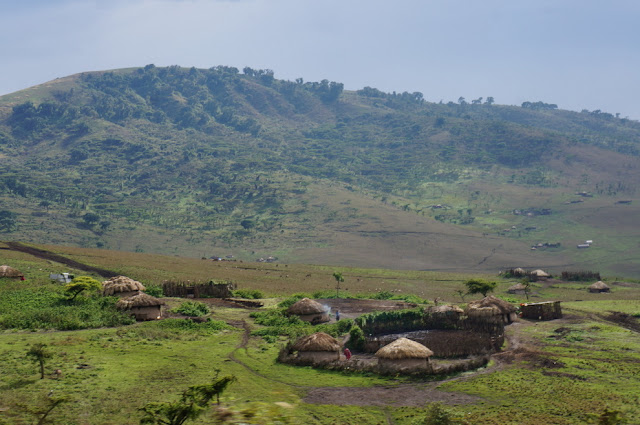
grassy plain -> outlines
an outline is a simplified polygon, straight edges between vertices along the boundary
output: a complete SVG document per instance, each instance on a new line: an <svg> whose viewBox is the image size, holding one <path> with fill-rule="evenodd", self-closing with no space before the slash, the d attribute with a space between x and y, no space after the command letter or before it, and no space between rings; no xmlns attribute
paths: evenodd
<svg viewBox="0 0 640 425"><path fill-rule="evenodd" d="M640 335L608 319L610 310L639 315L640 284L630 281L617 285L603 276L613 286L610 294L590 294L585 283L534 283L531 301L564 300L565 318L548 322L521 321L507 328L508 346L483 370L447 377L441 382L407 380L363 374L349 374L282 365L274 362L282 339L272 344L256 336L248 337L240 325L243 321L252 329L259 328L249 316L250 310L218 307L211 314L214 326L194 325L188 328L171 321L141 323L127 326L69 331L5 330L0 333L0 424L32 424L36 417L28 411L43 407L51 397L63 397L69 400L53 411L50 418L60 424L137 424L141 415L138 409L148 402L175 400L187 386L208 383L216 369L239 378L222 397L222 403L236 412L237 423L254 414L253 423L342 424L412 424L425 418L430 401L427 397L420 404L397 402L379 405L378 395L382 388L407 388L440 390L477 397L474 403L445 405L459 424L595 424L606 409L617 412L631 425L640 419ZM243 289L258 289L272 296L282 297L293 293L331 290L334 286L333 271L343 272L348 293L372 293L381 290L461 303L457 290L471 275L499 281L495 293L514 303L526 301L524 296L506 294L506 289L515 282L493 275L238 262L217 262L176 257L49 246L45 248L86 263L110 269L148 283L160 283L163 279L216 280L230 279ZM3 298L28 289L55 292L57 287L49 282L48 273L66 271L85 274L52 262L0 248L0 262L17 266L26 274L26 282L0 280L0 294ZM46 363L46 379L39 379L37 365L26 357L26 352L33 343L46 343L54 355ZM306 403L305 394L319 388L344 394L345 405ZM372 393L356 404L348 399L350 388ZM19 300L16 305L0 304L0 315L19 311L24 307ZM198 423L215 423L214 409ZM167 299L169 306L176 306L181 300ZM59 378L51 374L56 368L62 370Z"/></svg>

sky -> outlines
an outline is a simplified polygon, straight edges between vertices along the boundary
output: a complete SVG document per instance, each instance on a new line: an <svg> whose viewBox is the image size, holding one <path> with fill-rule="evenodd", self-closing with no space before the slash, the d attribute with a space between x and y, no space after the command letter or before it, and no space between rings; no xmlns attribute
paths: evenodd
<svg viewBox="0 0 640 425"><path fill-rule="evenodd" d="M87 71L143 66L147 64L208 68L219 65L273 70L278 79L317 81L325 79L344 83L346 90L374 87L387 92L422 92L426 100L436 102L493 96L497 104L519 105L525 101L542 101L575 111L598 109L636 120L640 119L640 2L635 0L313 0L0 0L0 96L60 77Z"/></svg>

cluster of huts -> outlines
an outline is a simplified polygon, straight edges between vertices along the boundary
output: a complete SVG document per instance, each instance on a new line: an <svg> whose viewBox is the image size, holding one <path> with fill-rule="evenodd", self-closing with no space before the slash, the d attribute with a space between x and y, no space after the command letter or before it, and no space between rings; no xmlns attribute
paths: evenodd
<svg viewBox="0 0 640 425"><path fill-rule="evenodd" d="M129 312L139 321L148 320L156 320L161 318L163 302L157 298L142 292L146 289L142 283L125 276L117 276L103 282L103 295L108 296L115 296L120 298L115 307Z"/></svg>
<svg viewBox="0 0 640 425"><path fill-rule="evenodd" d="M375 354L378 370L383 373L420 372L432 372L430 358L434 353L423 345L415 341L402 337L379 349ZM323 332L318 332L299 339L292 347L292 351L296 353L295 362L301 364L323 364L339 361L341 357L341 345L337 339Z"/></svg>
<svg viewBox="0 0 640 425"><path fill-rule="evenodd" d="M430 348L414 340L403 337L399 337L377 349L374 356L377 360L377 371L381 373L431 373L433 369L429 358L435 354ZM455 321L464 315L502 326L513 322L516 318L516 308L509 303L493 296L488 296L481 300L470 302L464 311L459 306L447 305L441 305L430 308L429 312L432 317ZM342 348L340 342L326 333L318 332L297 340L289 349L290 356L284 360L296 364L311 364L315 365L334 364L341 359ZM302 320L316 324L329 321L327 308L313 300L305 298L288 307L287 313L291 315L295 315Z"/></svg>

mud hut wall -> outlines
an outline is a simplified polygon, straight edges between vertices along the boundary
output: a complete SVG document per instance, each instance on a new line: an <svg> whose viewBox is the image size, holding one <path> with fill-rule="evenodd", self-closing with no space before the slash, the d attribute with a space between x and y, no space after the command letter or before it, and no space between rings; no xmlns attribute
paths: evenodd
<svg viewBox="0 0 640 425"><path fill-rule="evenodd" d="M330 321L330 319L328 313L324 312L322 313L318 313L303 315L296 315L300 320L312 323L312 324L323 323Z"/></svg>
<svg viewBox="0 0 640 425"><path fill-rule="evenodd" d="M390 373L405 371L403 372L416 371L431 371L431 366L428 359L409 358L407 359L390 359L378 358L378 367L381 372L386 373L392 372Z"/></svg>
<svg viewBox="0 0 640 425"><path fill-rule="evenodd" d="M166 297L180 297L185 298L189 297L200 298L228 298L232 297L232 290L236 288L231 282L217 283L212 281L208 282L184 282L168 281L163 283L163 292Z"/></svg>
<svg viewBox="0 0 640 425"><path fill-rule="evenodd" d="M458 330L432 330L413 336L409 336L410 339L424 345L433 351L435 357L461 357L473 355L485 354L491 352L498 351L504 342L504 334L498 334L480 333L472 331ZM389 335L389 337L370 337L365 340L363 351L370 353L375 353L381 348L394 340L398 335Z"/></svg>
<svg viewBox="0 0 640 425"><path fill-rule="evenodd" d="M549 320L562 318L562 314L560 302L558 301L556 302L550 303L531 304L527 305L527 304L521 306L522 316L524 318L536 320Z"/></svg>
<svg viewBox="0 0 640 425"><path fill-rule="evenodd" d="M335 361L340 359L340 353L337 351L333 352L325 351L305 351L301 352L298 352L296 360L305 363L309 364L330 362Z"/></svg>
<svg viewBox="0 0 640 425"><path fill-rule="evenodd" d="M153 320L159 319L162 313L162 310L160 305L156 306L132 307L129 311L138 321Z"/></svg>

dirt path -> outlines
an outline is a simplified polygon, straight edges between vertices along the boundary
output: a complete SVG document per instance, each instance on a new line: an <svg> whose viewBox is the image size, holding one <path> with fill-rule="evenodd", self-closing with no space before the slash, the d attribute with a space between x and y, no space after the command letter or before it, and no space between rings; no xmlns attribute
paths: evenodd
<svg viewBox="0 0 640 425"><path fill-rule="evenodd" d="M64 264L72 268L84 271L95 273L105 278L109 278L117 276L119 274L109 270L88 265L45 250L24 245L18 242L5 242L9 249L12 250L22 252L40 258L59 263Z"/></svg>

